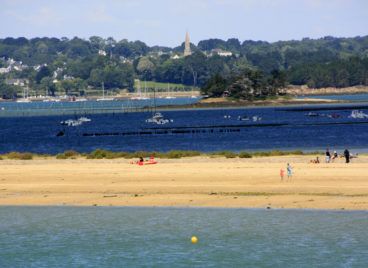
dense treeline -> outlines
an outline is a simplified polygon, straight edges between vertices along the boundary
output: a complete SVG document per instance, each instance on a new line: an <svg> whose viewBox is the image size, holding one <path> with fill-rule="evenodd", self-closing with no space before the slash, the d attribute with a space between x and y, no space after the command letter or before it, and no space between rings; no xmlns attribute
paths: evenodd
<svg viewBox="0 0 368 268"><path fill-rule="evenodd" d="M306 38L300 41L281 41L273 43L258 41L245 41L241 43L238 39L233 38L226 41L218 39L212 39L200 41L197 46L191 44L193 55L186 57L173 57L181 54L184 48L184 43L175 48L161 47L157 46L151 47L140 41L133 42L126 40L117 41L112 38L105 39L95 36L85 40L76 37L72 39L62 38L10 38L0 39L0 57L5 59L0 61L0 68L7 66L6 60L10 58L15 60L31 67L39 66L39 68L24 68L20 71L14 70L4 74L0 74L3 78L29 78L31 88L52 94L56 91L61 91L67 93L76 88L81 95L89 87L100 87L103 81L106 89L125 88L132 90L135 78L163 82L180 83L188 85L203 86L213 77L217 75L224 77L240 75L249 70L258 70L268 77L275 69L286 74L286 81L293 84L306 84L311 87L322 87L327 86L340 87L356 85L367 85L368 36L351 38L339 38L327 37L315 40ZM219 49L232 52L232 56L224 57L212 53L214 49Z"/></svg>
<svg viewBox="0 0 368 268"><path fill-rule="evenodd" d="M289 74L289 82L296 85L302 85L307 84L310 88L333 87L344 87L362 85L368 85L368 58L361 59L357 57L352 58L337 60L326 63L303 64L303 65L296 66L290 69Z"/></svg>
<svg viewBox="0 0 368 268"><path fill-rule="evenodd" d="M286 86L287 82L285 73L276 70L272 71L270 75L265 75L262 71L247 69L241 73L231 74L225 77L218 74L213 76L202 89L203 93L212 97L220 97L224 95L237 99L250 100L260 99L281 94L280 90Z"/></svg>

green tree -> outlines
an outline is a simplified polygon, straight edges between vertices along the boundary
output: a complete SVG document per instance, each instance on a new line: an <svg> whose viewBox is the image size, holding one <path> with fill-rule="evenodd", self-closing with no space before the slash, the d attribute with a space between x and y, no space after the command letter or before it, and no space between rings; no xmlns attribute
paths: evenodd
<svg viewBox="0 0 368 268"><path fill-rule="evenodd" d="M38 84L42 82L41 81L43 78L51 76L51 71L49 67L47 66L42 66L36 75L35 79Z"/></svg>
<svg viewBox="0 0 368 268"><path fill-rule="evenodd" d="M55 94L56 89L56 85L53 83L53 79L50 77L43 77L40 83L40 88L45 91L46 95L49 95L54 96Z"/></svg>
<svg viewBox="0 0 368 268"><path fill-rule="evenodd" d="M146 80L152 80L154 75L155 70L155 66L152 62L148 57L141 57L139 60L139 61L136 68L137 68L138 73L141 74L143 79Z"/></svg>
<svg viewBox="0 0 368 268"><path fill-rule="evenodd" d="M20 89L20 88L16 86L8 85L3 81L5 80L0 79L0 95L2 99L14 99L17 97L17 93Z"/></svg>

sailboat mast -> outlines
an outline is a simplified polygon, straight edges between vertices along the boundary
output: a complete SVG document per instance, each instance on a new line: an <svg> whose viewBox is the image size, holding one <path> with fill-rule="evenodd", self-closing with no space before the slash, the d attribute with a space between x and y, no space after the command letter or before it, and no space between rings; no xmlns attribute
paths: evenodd
<svg viewBox="0 0 368 268"><path fill-rule="evenodd" d="M156 88L154 88L154 97L153 95L154 99L154 113L156 113L156 97L155 96Z"/></svg>
<svg viewBox="0 0 368 268"><path fill-rule="evenodd" d="M104 93L104 82L102 82L102 88L103 98L103 100L105 96Z"/></svg>
<svg viewBox="0 0 368 268"><path fill-rule="evenodd" d="M144 92L144 96L147 97L147 92L146 79L144 82L144 88L145 86Z"/></svg>

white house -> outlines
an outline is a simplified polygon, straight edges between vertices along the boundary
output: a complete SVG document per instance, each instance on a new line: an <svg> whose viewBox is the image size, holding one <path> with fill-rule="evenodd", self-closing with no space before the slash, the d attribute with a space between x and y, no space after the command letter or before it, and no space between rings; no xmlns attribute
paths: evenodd
<svg viewBox="0 0 368 268"><path fill-rule="evenodd" d="M218 55L222 57L229 57L233 55L233 53L229 51L227 51L220 49L212 49L211 51L211 55Z"/></svg>
<svg viewBox="0 0 368 268"><path fill-rule="evenodd" d="M99 50L98 53L100 56L106 56L107 55L106 51L102 50Z"/></svg>
<svg viewBox="0 0 368 268"><path fill-rule="evenodd" d="M11 69L10 67L5 67L7 68L0 68L0 74L3 74L8 73L12 70Z"/></svg>

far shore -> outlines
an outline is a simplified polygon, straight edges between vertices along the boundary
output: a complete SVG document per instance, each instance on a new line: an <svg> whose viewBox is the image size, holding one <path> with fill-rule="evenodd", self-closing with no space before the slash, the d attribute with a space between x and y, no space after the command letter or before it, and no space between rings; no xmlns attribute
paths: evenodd
<svg viewBox="0 0 368 268"><path fill-rule="evenodd" d="M305 86L290 86L286 89L286 93L292 95L299 95L308 96L319 95L323 96L334 95L345 95L364 94L368 94L368 86L357 86L341 88L330 87L324 88L309 88Z"/></svg>
<svg viewBox="0 0 368 268"><path fill-rule="evenodd" d="M28 205L67 206L145 206L206 207L243 208L284 208L350 210L368 210L368 181L366 173L368 169L368 156L355 157L350 164L344 163L344 159L340 158L333 163L313 164L309 161L316 156L292 156L285 156L226 159L222 157L211 158L204 156L175 159L157 159L159 164L139 166L126 159L72 159L60 160L48 157L29 160L14 160L4 159L0 161L0 205L5 206L9 205L20 206ZM293 178L280 180L280 168L285 169L287 162L293 166Z"/></svg>

